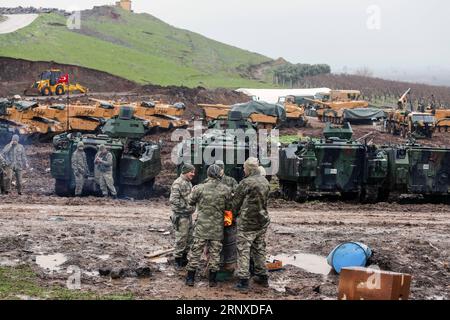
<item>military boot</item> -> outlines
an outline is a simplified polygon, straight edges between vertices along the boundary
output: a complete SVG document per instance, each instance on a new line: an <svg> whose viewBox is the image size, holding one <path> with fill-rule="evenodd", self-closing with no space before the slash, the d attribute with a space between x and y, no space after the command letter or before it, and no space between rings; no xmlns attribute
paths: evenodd
<svg viewBox="0 0 450 320"><path fill-rule="evenodd" d="M269 287L268 275L261 275L260 276L256 276L254 279L255 283L256 283L264 287Z"/></svg>
<svg viewBox="0 0 450 320"><path fill-rule="evenodd" d="M194 286L195 279L195 275L196 271L189 271L187 272L186 281L186 285L188 286L192 286L190 287Z"/></svg>
<svg viewBox="0 0 450 320"><path fill-rule="evenodd" d="M248 292L249 286L249 280L247 279L240 279L236 285L235 288L240 291L243 292Z"/></svg>
<svg viewBox="0 0 450 320"><path fill-rule="evenodd" d="M210 270L209 273L209 286L211 287L215 287L217 286L217 282L216 275L217 277L217 272L214 271L214 272Z"/></svg>

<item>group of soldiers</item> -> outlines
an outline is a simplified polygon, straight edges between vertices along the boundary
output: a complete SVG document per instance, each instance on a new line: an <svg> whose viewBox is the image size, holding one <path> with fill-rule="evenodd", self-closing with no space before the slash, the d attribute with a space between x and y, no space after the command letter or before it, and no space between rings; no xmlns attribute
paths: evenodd
<svg viewBox="0 0 450 320"><path fill-rule="evenodd" d="M177 269L187 267L186 285L194 286L196 272L200 264L203 251L207 246L209 257L208 263L209 279L209 284L212 288L217 285L217 273L220 267L220 254L222 249L224 236L224 218L225 212L232 212L234 221L237 226L237 264L236 275L239 279L236 288L242 291L248 291L250 276L250 259L253 259L254 267L255 282L263 286L268 286L268 275L266 267L266 246L265 239L270 220L267 208L267 204L270 188L263 169L256 158L249 158L244 164L245 178L238 184L234 178L225 175L223 161L217 161L207 169L207 180L193 188L191 181L195 176L195 167L189 164L184 164L181 175L172 185L170 197L170 203L173 214L171 218L175 233L176 243L174 256ZM194 211L198 215L194 224L192 220Z"/></svg>
<svg viewBox="0 0 450 320"><path fill-rule="evenodd" d="M16 180L16 188L19 195L22 195L23 187L23 171L29 168L28 162L24 147L19 142L19 135L13 135L11 142L6 145L0 153L0 194L9 194L11 191L11 187L12 181L14 176Z"/></svg>
<svg viewBox="0 0 450 320"><path fill-rule="evenodd" d="M96 183L99 186L103 196L108 197L110 193L113 198L117 198L117 192L114 185L113 168L113 157L104 144L99 146L99 150L95 156L94 165L94 175ZM72 154L71 164L75 179L75 196L81 196L85 180L90 175L90 171L88 166L86 154L84 149L85 147L83 142L78 142L76 151Z"/></svg>

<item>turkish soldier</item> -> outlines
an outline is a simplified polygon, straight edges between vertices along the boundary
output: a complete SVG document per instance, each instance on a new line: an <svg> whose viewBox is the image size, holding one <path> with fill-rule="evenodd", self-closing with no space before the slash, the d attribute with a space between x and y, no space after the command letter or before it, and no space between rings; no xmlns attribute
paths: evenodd
<svg viewBox="0 0 450 320"><path fill-rule="evenodd" d="M221 182L222 169L217 165L211 165L207 171L207 178L204 183L194 187L188 198L188 204L192 206L197 206L197 218L194 229L192 246L189 252L189 262L186 268L187 270L186 284L190 286L194 285L196 271L200 264L202 254L206 246L208 246L209 258L208 268L209 270L209 286L213 287L217 286L216 276L220 266L220 255L222 248L222 241L224 237L224 214L225 210L229 210L231 197L231 189Z"/></svg>
<svg viewBox="0 0 450 320"><path fill-rule="evenodd" d="M230 188L231 188L233 194L239 184L237 182L233 177L225 175L224 168L224 162L220 160L216 160L215 163L217 165L222 169L221 178L222 183L223 183Z"/></svg>
<svg viewBox="0 0 450 320"><path fill-rule="evenodd" d="M270 223L270 219L267 209L267 203L270 189L268 180L260 174L258 161L256 158L250 157L244 164L244 172L246 177L242 180L237 189L233 201L233 211L237 216L237 249L238 257L236 274L239 279L236 288L244 291L248 290L250 274L249 270L250 256L254 261L254 266L256 278L255 282L264 286L268 286L268 277L265 263L266 261L266 247L265 238L267 229Z"/></svg>
<svg viewBox="0 0 450 320"><path fill-rule="evenodd" d="M72 168L75 178L76 187L75 190L75 196L81 196L83 188L85 179L89 172L88 163L87 165L86 155L84 151L84 142L78 142L76 151L73 153L71 161Z"/></svg>
<svg viewBox="0 0 450 320"><path fill-rule="evenodd" d="M99 151L97 154L94 162L97 170L100 188L104 197L107 197L110 192L113 198L117 198L117 193L114 185L113 170L113 155L109 152L104 144L99 146Z"/></svg>
<svg viewBox="0 0 450 320"><path fill-rule="evenodd" d="M190 164L184 164L181 173L180 177L175 180L171 187L170 200L169 200L172 212L171 220L175 231L175 242L176 240L174 256L176 268L181 268L187 265L187 256L192 238L192 215L196 208L188 204L188 197L192 190L192 184L191 182L195 175L195 167Z"/></svg>
<svg viewBox="0 0 450 320"><path fill-rule="evenodd" d="M16 180L16 187L19 195L23 194L22 193L23 182L22 181L22 171L29 167L24 147L19 143L19 135L14 135L10 143L5 146L2 152L3 157L8 167L4 170L6 174L4 174L4 182L5 194L10 192L13 173L14 173Z"/></svg>
<svg viewBox="0 0 450 320"><path fill-rule="evenodd" d="M6 161L2 155L0 153L0 194L3 194L5 191L4 180L5 172L7 169L7 165Z"/></svg>

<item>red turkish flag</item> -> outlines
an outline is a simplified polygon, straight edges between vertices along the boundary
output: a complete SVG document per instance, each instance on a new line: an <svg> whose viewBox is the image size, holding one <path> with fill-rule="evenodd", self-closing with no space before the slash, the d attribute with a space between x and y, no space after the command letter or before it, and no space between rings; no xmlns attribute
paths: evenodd
<svg viewBox="0 0 450 320"><path fill-rule="evenodd" d="M58 79L58 83L63 83L68 84L69 82L69 76L70 75L66 74L62 76Z"/></svg>

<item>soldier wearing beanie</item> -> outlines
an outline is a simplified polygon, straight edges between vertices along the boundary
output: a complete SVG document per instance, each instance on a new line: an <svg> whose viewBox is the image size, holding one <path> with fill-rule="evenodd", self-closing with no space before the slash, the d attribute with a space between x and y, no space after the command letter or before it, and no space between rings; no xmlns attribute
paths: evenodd
<svg viewBox="0 0 450 320"><path fill-rule="evenodd" d="M175 231L175 250L174 254L175 262L175 266L179 269L187 265L187 256L192 238L192 215L196 208L188 204L188 198L192 190L192 184L191 182L195 175L195 168L193 165L185 163L182 167L180 177L175 180L171 187L170 199L169 202L173 213L171 217L172 224Z"/></svg>
<svg viewBox="0 0 450 320"><path fill-rule="evenodd" d="M76 184L75 192L75 196L81 196L83 188L85 179L89 175L89 170L87 162L86 155L84 151L84 142L78 142L76 151L73 153L71 161L72 170L74 174L75 178L75 186Z"/></svg>
<svg viewBox="0 0 450 320"><path fill-rule="evenodd" d="M13 175L14 174L16 181L16 186L18 194L21 195L23 186L22 171L29 167L24 147L19 142L19 135L14 135L10 143L6 145L1 153L5 161L7 166L4 170L4 193L9 193L10 192Z"/></svg>
<svg viewBox="0 0 450 320"><path fill-rule="evenodd" d="M110 192L113 198L117 198L117 193L116 189L114 185L113 168L113 157L110 151L107 149L105 144L101 144L99 147L99 152L97 152L96 157L94 162L97 175L99 182L100 188L104 197L107 197Z"/></svg>
<svg viewBox="0 0 450 320"><path fill-rule="evenodd" d="M244 291L248 290L250 274L249 270L250 260L251 256L254 261L254 266L256 278L254 281L266 287L268 286L268 276L265 263L266 259L266 246L265 239L267 229L270 223L270 219L267 209L267 204L269 193L269 183L266 178L261 175L258 159L254 158L249 158L244 164L244 172L246 177L241 181L235 193L232 205L233 211L237 216L237 248L238 256L236 276L240 279L235 288Z"/></svg>
<svg viewBox="0 0 450 320"><path fill-rule="evenodd" d="M200 264L201 257L205 247L208 247L209 259L208 267L209 269L209 284L212 288L217 285L216 276L220 266L220 256L224 234L224 212L230 209L231 189L221 182L223 169L217 165L213 164L208 168L207 173L208 178L202 184L195 186L188 198L189 205L196 206L198 214L193 235L193 240L189 256L189 262L186 268L187 270L186 284L190 286L194 285L196 271Z"/></svg>

